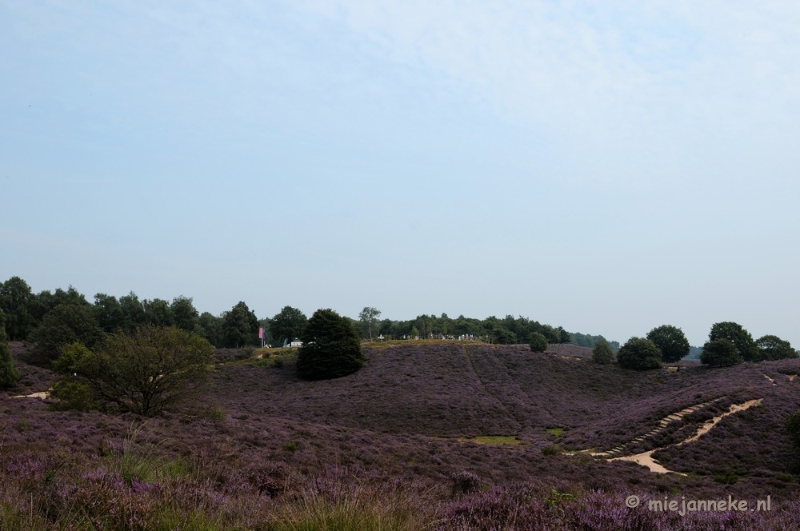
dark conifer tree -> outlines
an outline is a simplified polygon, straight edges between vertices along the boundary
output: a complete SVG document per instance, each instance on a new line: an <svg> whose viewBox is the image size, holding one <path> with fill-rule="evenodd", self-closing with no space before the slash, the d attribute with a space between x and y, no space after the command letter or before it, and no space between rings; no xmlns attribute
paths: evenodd
<svg viewBox="0 0 800 531"><path fill-rule="evenodd" d="M363 366L364 360L357 335L350 322L331 309L320 309L315 312L308 322L301 336L303 344L298 353L297 366L297 375L304 379L315 380L341 377L355 372Z"/></svg>

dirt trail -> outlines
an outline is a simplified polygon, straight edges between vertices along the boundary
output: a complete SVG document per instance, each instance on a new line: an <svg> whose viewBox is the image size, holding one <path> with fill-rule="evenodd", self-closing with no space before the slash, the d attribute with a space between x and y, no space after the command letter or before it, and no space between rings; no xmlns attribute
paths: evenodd
<svg viewBox="0 0 800 531"><path fill-rule="evenodd" d="M639 436L632 440L628 444L635 442L640 442L647 438L653 437L664 430L671 423L680 420L687 415L712 404L721 398L694 405L667 416L661 419L658 426L647 433ZM594 452L590 454L599 457L605 457L609 458L621 453L627 444L623 444L605 452Z"/></svg>
<svg viewBox="0 0 800 531"><path fill-rule="evenodd" d="M43 400L48 398L49 396L49 392L45 391L43 392L37 392L26 395L16 395L9 397L12 398L34 398Z"/></svg>
<svg viewBox="0 0 800 531"><path fill-rule="evenodd" d="M695 435L691 436L676 444L658 448L643 453L632 455L606 459L609 461L631 461L646 467L653 472L658 473L679 473L668 469L653 459L652 454L656 451L673 446L680 446L696 441L703 435L707 433L726 416L749 409L748 408L762 404L763 399L755 399L739 404L732 404L727 411L707 421L696 431Z"/></svg>
<svg viewBox="0 0 800 531"><path fill-rule="evenodd" d="M655 449L643 453L627 456L609 459L609 461L630 461L646 467L652 472L657 473L663 473L674 472L667 469L652 458L652 454L659 449Z"/></svg>

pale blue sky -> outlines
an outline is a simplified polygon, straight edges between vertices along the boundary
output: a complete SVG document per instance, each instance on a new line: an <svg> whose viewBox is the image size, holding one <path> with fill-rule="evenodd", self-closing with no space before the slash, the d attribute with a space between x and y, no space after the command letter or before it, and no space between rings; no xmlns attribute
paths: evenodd
<svg viewBox="0 0 800 531"><path fill-rule="evenodd" d="M133 289L141 298L192 296L198 309L218 314L243 299L261 317L273 316L287 303L308 313L325 306L354 317L363 306L378 307L388 319L409 319L419 314L518 315L622 341L666 323L682 327L692 344L701 345L714 321L735 320L758 336L775 333L799 347L800 195L800 6L793 2L568 2L417 0L374 2L349 0L188 2L134 1L0 2L0 281L18 274L37 291L73 285L90 298L99 291L119 296Z"/></svg>

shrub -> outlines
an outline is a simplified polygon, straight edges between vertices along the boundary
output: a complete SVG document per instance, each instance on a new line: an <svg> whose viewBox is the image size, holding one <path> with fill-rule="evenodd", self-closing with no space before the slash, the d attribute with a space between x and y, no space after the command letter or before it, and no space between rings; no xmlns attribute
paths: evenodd
<svg viewBox="0 0 800 531"><path fill-rule="evenodd" d="M548 346L547 340L545 336L538 332L534 332L530 337L530 350L534 352L545 352Z"/></svg>
<svg viewBox="0 0 800 531"><path fill-rule="evenodd" d="M88 411L93 409L97 409L100 405L95 398L95 394L92 389L87 383L70 379L62 379L54 384L52 389L51 396L59 401L52 404L53 409L60 410L64 410L71 409L81 411Z"/></svg>
<svg viewBox="0 0 800 531"><path fill-rule="evenodd" d="M0 388L7 388L15 385L19 377L19 375L13 366L13 362L10 354L5 327L5 324L2 311L0 313Z"/></svg>
<svg viewBox="0 0 800 531"><path fill-rule="evenodd" d="M739 352L734 343L727 339L716 339L706 343L703 348L703 351L700 357L701 363L714 367L722 367L735 365L742 362Z"/></svg>
<svg viewBox="0 0 800 531"><path fill-rule="evenodd" d="M288 452L293 453L297 450L297 446L296 443L292 442L287 442L282 445L282 449Z"/></svg>
<svg viewBox="0 0 800 531"><path fill-rule="evenodd" d="M480 480L477 474L466 470L456 473L451 476L452 482L452 491L453 495L458 494L468 494L476 492L480 489Z"/></svg>
<svg viewBox="0 0 800 531"><path fill-rule="evenodd" d="M614 362L614 355L610 345L607 340L600 338L602 339L597 340L592 352L592 358L595 363L602 364L608 364Z"/></svg>
<svg viewBox="0 0 800 531"><path fill-rule="evenodd" d="M560 454L561 451L559 446L555 445L550 445L552 446L547 446L542 448L542 454L546 456L552 456Z"/></svg>
<svg viewBox="0 0 800 531"><path fill-rule="evenodd" d="M80 343L69 344L53 366L58 372L69 375L64 381L82 384L91 389L94 400L100 404L116 406L120 411L152 416L171 408L203 391L214 355L213 347L204 339L196 334L175 328L157 328L145 327L136 330L133 335L118 333L109 336L92 351Z"/></svg>
<svg viewBox="0 0 800 531"><path fill-rule="evenodd" d="M642 338L633 337L626 342L621 348L617 356L618 363L621 367L639 370L647 370L660 368L662 359L661 352L652 341Z"/></svg>
<svg viewBox="0 0 800 531"><path fill-rule="evenodd" d="M296 368L298 376L305 379L316 380L341 377L355 372L363 366L364 360L359 341L355 332L350 322L331 309L322 309L316 311L309 320L301 338L303 345L298 352Z"/></svg>
<svg viewBox="0 0 800 531"><path fill-rule="evenodd" d="M785 429L795 447L800 450L800 412L796 412L791 414L786 418L785 425Z"/></svg>
<svg viewBox="0 0 800 531"><path fill-rule="evenodd" d="M663 325L653 329L647 334L646 339L652 341L661 352L663 361L669 363L677 362L689 353L690 349L689 343L681 329L671 325Z"/></svg>

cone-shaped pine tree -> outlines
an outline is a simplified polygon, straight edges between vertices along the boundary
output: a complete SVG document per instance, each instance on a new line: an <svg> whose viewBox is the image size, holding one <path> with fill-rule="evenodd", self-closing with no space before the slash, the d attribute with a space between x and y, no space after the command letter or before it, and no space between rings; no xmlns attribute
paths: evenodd
<svg viewBox="0 0 800 531"><path fill-rule="evenodd" d="M310 318L301 336L303 344L298 354L297 365L297 374L302 378L313 380L335 378L347 375L357 371L363 365L364 361L358 338L350 322L345 318L338 315L335 311L328 309L320 309Z"/></svg>

